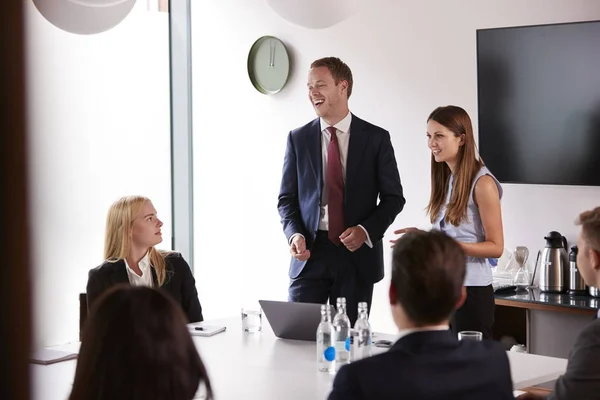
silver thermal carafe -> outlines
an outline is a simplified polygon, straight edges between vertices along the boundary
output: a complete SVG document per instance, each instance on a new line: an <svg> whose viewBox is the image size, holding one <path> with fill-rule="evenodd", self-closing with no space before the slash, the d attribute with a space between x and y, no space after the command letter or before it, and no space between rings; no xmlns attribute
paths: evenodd
<svg viewBox="0 0 600 400"><path fill-rule="evenodd" d="M546 244L542 250L538 262L537 269L539 272L539 286L541 291L546 292L563 292L568 286L568 266L567 243L566 238L556 231L552 231L545 236Z"/></svg>
<svg viewBox="0 0 600 400"><path fill-rule="evenodd" d="M578 249L577 246L572 246L569 255L569 277L568 288L569 294L585 294L587 289L585 282L578 269L576 261L577 259L577 253Z"/></svg>
<svg viewBox="0 0 600 400"><path fill-rule="evenodd" d="M594 297L600 297L600 291L597 287L591 286L589 286L588 289L589 294Z"/></svg>

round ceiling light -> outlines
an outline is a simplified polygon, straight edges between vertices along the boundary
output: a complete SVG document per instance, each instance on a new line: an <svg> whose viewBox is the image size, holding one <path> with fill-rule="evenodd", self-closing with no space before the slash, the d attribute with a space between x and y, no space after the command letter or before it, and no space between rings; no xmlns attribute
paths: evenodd
<svg viewBox="0 0 600 400"><path fill-rule="evenodd" d="M299 26L314 29L321 29L333 26L346 19L356 12L360 1L356 0L266 0L269 6L280 16L289 22Z"/></svg>
<svg viewBox="0 0 600 400"><path fill-rule="evenodd" d="M39 12L51 23L57 27L65 31L77 34L93 34L103 32L112 28L121 22L129 13L133 7L136 0L32 0Z"/></svg>

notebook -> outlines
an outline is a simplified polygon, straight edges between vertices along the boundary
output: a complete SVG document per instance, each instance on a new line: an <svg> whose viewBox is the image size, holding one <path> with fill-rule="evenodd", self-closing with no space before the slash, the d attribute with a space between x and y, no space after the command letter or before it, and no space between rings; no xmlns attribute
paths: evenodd
<svg viewBox="0 0 600 400"><path fill-rule="evenodd" d="M227 326L217 325L212 325L201 323L192 323L187 325L190 333L193 336L201 336L208 337L225 331Z"/></svg>
<svg viewBox="0 0 600 400"><path fill-rule="evenodd" d="M31 363L46 365L76 359L78 355L77 353L56 350L46 349L41 349L33 352L29 359Z"/></svg>

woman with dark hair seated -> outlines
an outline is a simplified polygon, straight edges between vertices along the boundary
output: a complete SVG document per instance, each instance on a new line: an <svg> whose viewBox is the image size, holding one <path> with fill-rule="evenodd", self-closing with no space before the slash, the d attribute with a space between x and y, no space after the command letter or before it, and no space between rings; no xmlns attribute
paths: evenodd
<svg viewBox="0 0 600 400"><path fill-rule="evenodd" d="M102 294L92 308L84 329L72 391L69 400L192 400L202 383L205 390L205 399L212 400L212 390L206 370L194 345L186 324L186 316L172 298L161 291L145 287L135 287L126 284L114 286Z"/></svg>

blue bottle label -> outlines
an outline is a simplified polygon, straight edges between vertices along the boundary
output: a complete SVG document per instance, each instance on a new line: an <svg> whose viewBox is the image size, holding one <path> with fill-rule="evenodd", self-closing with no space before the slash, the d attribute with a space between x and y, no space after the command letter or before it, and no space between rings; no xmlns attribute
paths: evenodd
<svg viewBox="0 0 600 400"><path fill-rule="evenodd" d="M350 351L350 337L348 337L345 342L345 349L348 351Z"/></svg>
<svg viewBox="0 0 600 400"><path fill-rule="evenodd" d="M331 362L335 360L335 349L333 346L329 346L331 347L326 348L324 352L324 357L327 361Z"/></svg>

